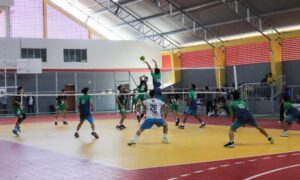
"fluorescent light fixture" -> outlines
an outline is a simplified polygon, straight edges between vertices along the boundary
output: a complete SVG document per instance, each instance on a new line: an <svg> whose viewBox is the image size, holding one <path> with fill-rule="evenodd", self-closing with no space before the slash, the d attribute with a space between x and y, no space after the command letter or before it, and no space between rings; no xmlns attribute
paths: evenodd
<svg viewBox="0 0 300 180"><path fill-rule="evenodd" d="M258 32L252 32L250 33L246 33L234 35L229 36L219 37L224 41L230 41L235 40L248 38L261 36L262 35ZM292 25L294 26L289 26L280 28L276 28L279 32L283 33L284 32L288 32L293 31L300 30L300 25ZM180 46L183 47L188 47L200 45L204 45L207 44L203 41L194 41L196 42L187 43ZM275 34L273 33L272 33L270 34Z"/></svg>

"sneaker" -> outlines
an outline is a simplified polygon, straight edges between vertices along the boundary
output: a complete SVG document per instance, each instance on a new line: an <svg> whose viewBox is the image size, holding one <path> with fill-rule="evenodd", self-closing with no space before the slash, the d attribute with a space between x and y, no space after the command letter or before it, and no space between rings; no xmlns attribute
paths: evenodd
<svg viewBox="0 0 300 180"><path fill-rule="evenodd" d="M176 126L180 125L179 124L179 121L177 119L175 125Z"/></svg>
<svg viewBox="0 0 300 180"><path fill-rule="evenodd" d="M178 125L179 129L184 129L186 127L184 125L180 125L179 127Z"/></svg>
<svg viewBox="0 0 300 180"><path fill-rule="evenodd" d="M11 132L17 136L19 136L18 131L16 128L12 130L13 131Z"/></svg>
<svg viewBox="0 0 300 180"><path fill-rule="evenodd" d="M288 131L284 131L279 135L282 137L288 137Z"/></svg>
<svg viewBox="0 0 300 180"><path fill-rule="evenodd" d="M58 122L56 120L54 124L55 124L56 127L58 124Z"/></svg>
<svg viewBox="0 0 300 180"><path fill-rule="evenodd" d="M65 125L68 125L68 122L67 121L63 121L64 126Z"/></svg>
<svg viewBox="0 0 300 180"><path fill-rule="evenodd" d="M74 138L79 138L79 133L77 132L75 132L74 136L76 137Z"/></svg>
<svg viewBox="0 0 300 180"><path fill-rule="evenodd" d="M169 142L167 138L163 138L162 141L164 144L169 144Z"/></svg>
<svg viewBox="0 0 300 180"><path fill-rule="evenodd" d="M272 144L274 143L274 139L272 137L268 137L268 141Z"/></svg>
<svg viewBox="0 0 300 180"><path fill-rule="evenodd" d="M135 145L137 143L132 140L128 142L128 146Z"/></svg>
<svg viewBox="0 0 300 180"><path fill-rule="evenodd" d="M117 125L116 128L116 129L121 130L121 126Z"/></svg>
<svg viewBox="0 0 300 180"><path fill-rule="evenodd" d="M21 129L20 126L15 128L19 133L21 133Z"/></svg>
<svg viewBox="0 0 300 180"><path fill-rule="evenodd" d="M234 142L228 142L228 143L224 145L224 147L229 148L233 148L234 146Z"/></svg>
<svg viewBox="0 0 300 180"><path fill-rule="evenodd" d="M121 125L120 126L122 130L126 128L126 126L124 126L123 124Z"/></svg>
<svg viewBox="0 0 300 180"><path fill-rule="evenodd" d="M203 123L200 125L200 128L204 128L206 125L207 124Z"/></svg>
<svg viewBox="0 0 300 180"><path fill-rule="evenodd" d="M99 136L96 132L92 132L91 135L94 136L97 140L99 137Z"/></svg>

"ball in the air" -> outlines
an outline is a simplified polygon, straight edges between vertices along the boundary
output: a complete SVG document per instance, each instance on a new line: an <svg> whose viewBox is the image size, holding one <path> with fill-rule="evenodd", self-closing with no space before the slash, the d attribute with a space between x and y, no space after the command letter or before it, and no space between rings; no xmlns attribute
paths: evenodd
<svg viewBox="0 0 300 180"><path fill-rule="evenodd" d="M141 56L140 59L140 61L145 61L145 57L143 56Z"/></svg>

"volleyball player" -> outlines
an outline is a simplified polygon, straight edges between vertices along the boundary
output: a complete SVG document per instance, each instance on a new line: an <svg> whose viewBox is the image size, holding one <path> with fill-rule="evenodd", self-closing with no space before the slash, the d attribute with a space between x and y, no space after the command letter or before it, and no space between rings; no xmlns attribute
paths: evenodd
<svg viewBox="0 0 300 180"><path fill-rule="evenodd" d="M233 99L228 106L231 117L233 122L231 126L229 131L229 135L230 141L224 145L224 147L229 148L233 148L234 146L234 132L239 128L246 125L247 124L252 126L259 130L267 139L270 143L274 143L274 142L273 138L269 136L267 132L259 125L253 117L253 115L248 111L246 103L242 100L240 100L240 94L238 90L236 90L232 92L232 97Z"/></svg>
<svg viewBox="0 0 300 180"><path fill-rule="evenodd" d="M123 93L127 93L127 92L124 85L120 85L116 88L118 89L120 94L118 95L116 100L121 118L118 125L116 127L117 129L122 130L126 128L123 123L126 118L126 108L127 98L125 94Z"/></svg>
<svg viewBox="0 0 300 180"><path fill-rule="evenodd" d="M21 123L25 120L27 116L23 109L23 91L24 93L23 86L22 88L21 86L17 88L17 96L14 97L13 106L14 113L17 118L17 120L15 124L15 128L11 131L17 136L19 136L19 134L21 131L21 126L20 128Z"/></svg>
<svg viewBox="0 0 300 180"><path fill-rule="evenodd" d="M194 84L190 84L188 97L187 98L186 100L188 105L188 109L184 112L184 117L183 122L179 127L180 129L184 129L185 128L185 124L187 121L188 117L192 115L193 116L200 122L200 128L204 128L206 126L205 122L201 119L197 112L197 104L196 99L197 101L196 85Z"/></svg>
<svg viewBox="0 0 300 180"><path fill-rule="evenodd" d="M92 130L92 131L91 135L95 137L97 139L99 138L98 134L95 131L95 127L93 118L91 114L92 109L93 111L93 106L91 97L88 93L89 88L85 87L86 88L83 88L81 92L83 93L83 95L79 97L77 103L77 107L80 113L80 121L77 127L77 129L74 135L77 139L79 136L79 131L81 127L85 120L86 120L90 123Z"/></svg>
<svg viewBox="0 0 300 180"><path fill-rule="evenodd" d="M146 94L148 90L148 84L147 86L148 78L148 77L144 75L140 77L140 83L137 87L136 89L137 95L136 100L138 103L143 101L146 100L146 96L145 92ZM143 107L139 106L141 107L136 107L136 114L139 124L141 120L144 116L144 111Z"/></svg>
<svg viewBox="0 0 300 180"><path fill-rule="evenodd" d="M55 125L58 125L58 120L59 114L63 114L63 124L65 125L69 124L68 123L66 119L66 115L67 111L66 112L67 104L67 98L65 95L64 97L65 91L63 88L61 91L61 95L59 95L56 99L56 110Z"/></svg>
<svg viewBox="0 0 300 180"><path fill-rule="evenodd" d="M154 125L158 127L163 126L163 137L162 142L166 144L169 143L167 136L168 130L168 125L166 121L165 120L167 116L168 110L168 106L163 102L155 97L155 91L151 90L149 93L150 98L141 102L142 103L138 103L138 106L142 106L146 109L147 117L134 136L128 143L129 146L136 144L137 141L140 136L144 130L149 129ZM164 119L163 119L161 115L161 108L163 108L164 113Z"/></svg>
<svg viewBox="0 0 300 180"><path fill-rule="evenodd" d="M180 122L178 113L179 111L179 97L176 93L175 95L175 91L173 85L171 88L171 94L168 95L170 109L173 113L175 120L175 126L178 126Z"/></svg>
<svg viewBox="0 0 300 180"><path fill-rule="evenodd" d="M161 76L160 69L159 69L156 61L152 59L153 63L154 61L155 66L154 71L151 67L147 61L144 61L151 73L152 78L153 82L153 86L156 98L161 99L162 92L161 87Z"/></svg>
<svg viewBox="0 0 300 180"><path fill-rule="evenodd" d="M289 100L289 96L283 96L282 101L283 99L283 105L285 116L285 120L284 118L282 125L283 123L283 132L279 135L283 137L288 137L288 127L293 124L291 122L295 120L300 126L300 111L295 107L293 105Z"/></svg>

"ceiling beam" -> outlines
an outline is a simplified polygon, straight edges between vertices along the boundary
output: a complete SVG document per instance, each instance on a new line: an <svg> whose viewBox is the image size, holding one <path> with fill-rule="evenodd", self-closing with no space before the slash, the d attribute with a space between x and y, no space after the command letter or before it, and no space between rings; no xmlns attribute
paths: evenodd
<svg viewBox="0 0 300 180"><path fill-rule="evenodd" d="M186 12L196 11L197 10L201 10L217 6L218 5L223 4L218 0L217 0L207 3L194 6L193 6L186 8L181 9ZM148 21L156 19L164 18L169 16L165 13L158 13L160 14L156 14L140 18L139 21ZM125 23L115 26L114 28L118 28L117 29L126 27L127 24ZM181 12L178 11L174 11L173 14L177 14Z"/></svg>
<svg viewBox="0 0 300 180"><path fill-rule="evenodd" d="M267 39L269 40L273 39L271 38L271 34L277 34L279 37L280 35L280 34L278 30L268 23L262 19L262 17L256 14L255 10L249 7L245 4L244 3L239 1L240 0L219 0L223 3L233 12L237 15L241 17L243 21L250 25L258 32Z"/></svg>
<svg viewBox="0 0 300 180"><path fill-rule="evenodd" d="M216 44L221 44L223 43L222 39L220 39L216 33L210 30L205 27L196 19L183 10L176 4L171 0L157 0L154 2L154 6L155 5L163 11L169 17L171 17L192 33L205 42L210 46L213 48L217 47ZM199 27L202 29L197 29ZM176 14L173 12L177 12Z"/></svg>
<svg viewBox="0 0 300 180"><path fill-rule="evenodd" d="M150 26L142 21L138 21L134 23L133 24L133 20L137 20L139 18L133 14L118 3L117 3L112 0L93 0L96 2L116 17L126 23L132 28L151 41L160 47L165 50L180 49L179 45L163 35L155 29Z"/></svg>
<svg viewBox="0 0 300 180"><path fill-rule="evenodd" d="M119 3L120 5L124 7L132 5L138 3L142 1L145 1L143 0L128 0L126 1L125 1L121 3ZM93 16L97 16L107 13L108 13L110 12L105 9L103 9L96 11L93 15ZM97 5L99 6L98 2Z"/></svg>
<svg viewBox="0 0 300 180"><path fill-rule="evenodd" d="M283 14L293 12L300 11L300 7L295 7L297 8L294 8L283 10L276 11L268 13L261 14L258 16L263 17L268 17L270 16ZM236 23L243 22L243 19L239 18L240 19L236 19L227 21L219 22L211 24L203 25L207 28L212 28L220 26L232 24ZM172 30L174 31L163 32L162 34L167 35L165 36L179 34L181 33L188 32L190 31L185 28L181 28L183 29ZM202 28L197 28L200 29Z"/></svg>

